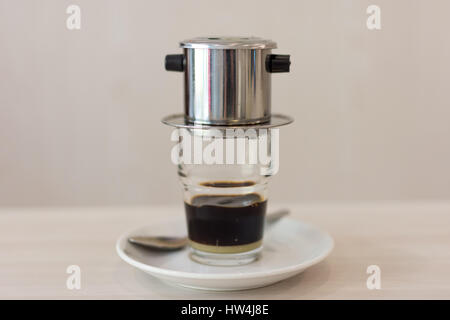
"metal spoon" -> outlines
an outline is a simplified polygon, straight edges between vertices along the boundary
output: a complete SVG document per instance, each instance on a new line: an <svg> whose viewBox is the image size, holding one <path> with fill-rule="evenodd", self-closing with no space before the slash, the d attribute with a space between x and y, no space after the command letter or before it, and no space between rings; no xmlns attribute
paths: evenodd
<svg viewBox="0 0 450 320"><path fill-rule="evenodd" d="M133 236L128 238L128 240L130 243L149 248L163 251L178 250L184 248L188 243L188 237L179 237L157 236ZM266 226L274 223L289 213L289 210L285 209L281 209L267 215L265 220Z"/></svg>

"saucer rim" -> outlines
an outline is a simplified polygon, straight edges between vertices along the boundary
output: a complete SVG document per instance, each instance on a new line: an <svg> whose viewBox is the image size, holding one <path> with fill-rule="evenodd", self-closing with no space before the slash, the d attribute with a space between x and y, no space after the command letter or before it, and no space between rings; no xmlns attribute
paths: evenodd
<svg viewBox="0 0 450 320"><path fill-rule="evenodd" d="M286 220L290 220L316 230L321 233L326 238L329 243L329 246L325 252L314 258L305 262L291 266L274 269L267 271L258 271L251 273L198 273L172 270L151 266L137 261L128 256L121 248L121 244L125 242L126 244L126 239L132 232L147 227L147 226L133 228L121 235L116 242L115 248L119 257L127 263L143 271L153 274L157 274L162 276L202 280L233 280L258 278L281 275L303 270L322 261L329 256L335 246L335 242L329 233L311 224L305 223L299 220L288 218L283 219ZM232 268L230 267L222 267L225 268Z"/></svg>

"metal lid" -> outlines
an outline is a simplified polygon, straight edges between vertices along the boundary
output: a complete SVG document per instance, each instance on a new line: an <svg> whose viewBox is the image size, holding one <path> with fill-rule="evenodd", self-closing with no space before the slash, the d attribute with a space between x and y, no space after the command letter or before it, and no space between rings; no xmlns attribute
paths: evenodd
<svg viewBox="0 0 450 320"><path fill-rule="evenodd" d="M227 37L198 37L186 40L180 42L180 47L184 48L207 49L273 49L277 47L276 43L274 41L257 37Z"/></svg>

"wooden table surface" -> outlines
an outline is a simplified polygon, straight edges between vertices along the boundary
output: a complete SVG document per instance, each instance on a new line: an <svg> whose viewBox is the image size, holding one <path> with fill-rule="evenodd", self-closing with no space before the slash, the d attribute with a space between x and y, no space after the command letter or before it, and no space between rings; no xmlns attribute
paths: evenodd
<svg viewBox="0 0 450 320"><path fill-rule="evenodd" d="M166 284L132 267L120 260L115 251L115 241L124 230L174 217L185 218L181 206L66 208L0 208L0 299L24 298L29 299L196 299L374 299L410 299L423 298L450 299L450 203L392 203L387 204L290 205L293 217L316 225L330 233L335 240L335 249L326 260L295 277L265 288L236 292L220 292L216 293L180 288ZM66 286L67 275L66 268L70 265L79 265L81 269L81 290L69 290ZM369 265L378 265L381 270L381 290L368 290L366 284L368 276L366 270Z"/></svg>

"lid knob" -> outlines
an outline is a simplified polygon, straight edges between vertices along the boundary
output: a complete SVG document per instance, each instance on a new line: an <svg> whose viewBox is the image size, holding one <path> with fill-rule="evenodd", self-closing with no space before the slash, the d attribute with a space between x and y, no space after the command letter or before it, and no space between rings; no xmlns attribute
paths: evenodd
<svg viewBox="0 0 450 320"><path fill-rule="evenodd" d="M165 69L168 71L174 71L183 72L184 70L184 55L182 54L170 54L165 56Z"/></svg>
<svg viewBox="0 0 450 320"><path fill-rule="evenodd" d="M266 68L267 72L276 73L289 72L290 70L290 55L268 54L266 60Z"/></svg>

